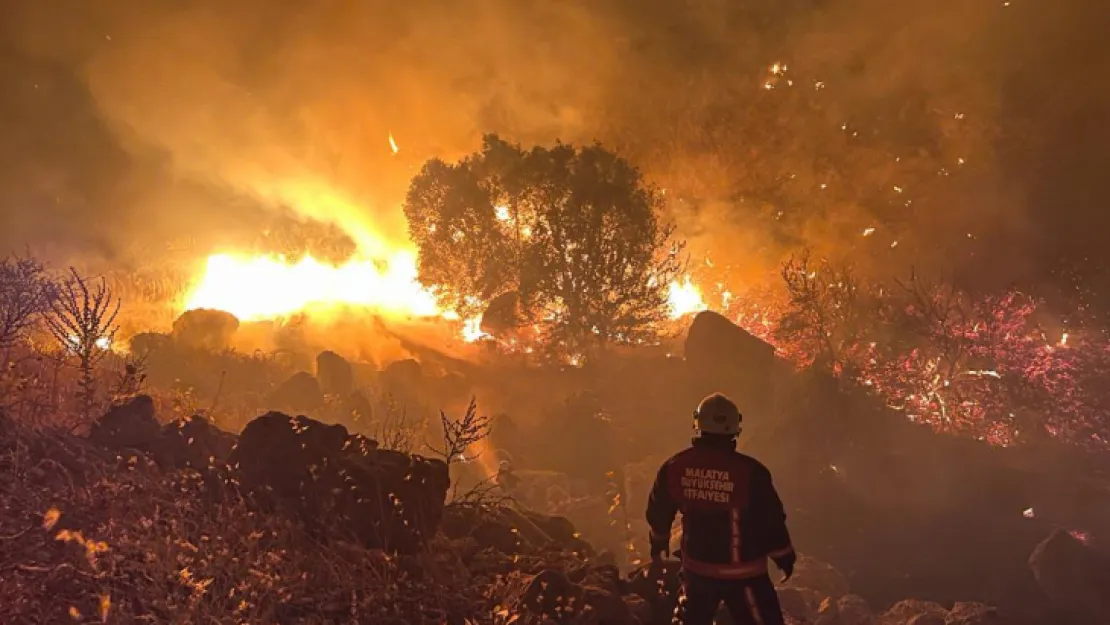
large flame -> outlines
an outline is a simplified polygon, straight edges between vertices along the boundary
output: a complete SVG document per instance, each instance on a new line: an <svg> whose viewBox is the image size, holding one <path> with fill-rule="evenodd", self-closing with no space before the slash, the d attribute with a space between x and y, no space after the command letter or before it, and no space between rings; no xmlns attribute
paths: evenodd
<svg viewBox="0 0 1110 625"><path fill-rule="evenodd" d="M687 314L704 311L709 308L705 302L699 288L691 282L690 277L686 276L680 281L673 281L668 288L668 303L671 319L678 319Z"/></svg>
<svg viewBox="0 0 1110 625"><path fill-rule="evenodd" d="M344 307L358 307L393 316L433 316L442 314L432 293L418 282L415 257L411 252L399 251L383 261L356 259L337 266L319 261L309 255L293 263L279 256L219 254L209 257L202 277L187 299L185 309L210 308L226 311L245 321L280 318L302 312L325 313Z"/></svg>
<svg viewBox="0 0 1110 625"><path fill-rule="evenodd" d="M339 265L330 264L308 256L292 262L281 256L265 255L217 254L209 257L202 275L186 299L185 310L207 308L227 311L245 322L287 317L299 313L328 314L342 308L360 308L395 317L422 317L443 316L450 319L458 318L452 311L444 311L438 307L433 293L417 281L416 257L412 252L398 251L384 261L355 259ZM668 303L670 315L674 319L708 308L698 287L687 277L668 286ZM479 328L479 318L465 320L461 337L469 343L485 336Z"/></svg>

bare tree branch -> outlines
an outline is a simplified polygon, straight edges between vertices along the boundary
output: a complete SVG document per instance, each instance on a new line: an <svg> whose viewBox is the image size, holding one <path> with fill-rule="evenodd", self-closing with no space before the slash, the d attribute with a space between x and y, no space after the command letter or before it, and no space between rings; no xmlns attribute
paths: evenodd
<svg viewBox="0 0 1110 625"><path fill-rule="evenodd" d="M120 309L121 302L115 297L103 278L91 286L74 268L69 269L70 276L58 285L56 296L50 300L50 309L44 320L49 330L64 352L75 357L81 374L79 398L86 417L90 416L95 403L95 368L107 354L118 330L115 321Z"/></svg>
<svg viewBox="0 0 1110 625"><path fill-rule="evenodd" d="M12 256L0 261L0 349L8 348L20 338L35 322L40 315L49 309L53 285L45 273L45 268L43 264L29 257Z"/></svg>

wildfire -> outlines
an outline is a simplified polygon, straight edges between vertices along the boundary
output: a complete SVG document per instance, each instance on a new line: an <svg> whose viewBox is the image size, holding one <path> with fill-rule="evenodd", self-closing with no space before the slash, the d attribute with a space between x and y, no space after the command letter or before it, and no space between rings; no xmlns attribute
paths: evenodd
<svg viewBox="0 0 1110 625"><path fill-rule="evenodd" d="M321 262L308 255L293 264L278 256L249 257L221 254L209 257L202 277L187 299L185 309L210 308L226 311L245 321L279 318L302 312L325 312L344 307L360 307L395 316L424 317L441 315L433 294L418 282L415 255L400 250L384 261L356 259L337 266Z"/></svg>
<svg viewBox="0 0 1110 625"><path fill-rule="evenodd" d="M698 287L693 284L688 276L681 281L673 281L668 288L668 301L671 319L677 319L687 314L707 310L707 306Z"/></svg>

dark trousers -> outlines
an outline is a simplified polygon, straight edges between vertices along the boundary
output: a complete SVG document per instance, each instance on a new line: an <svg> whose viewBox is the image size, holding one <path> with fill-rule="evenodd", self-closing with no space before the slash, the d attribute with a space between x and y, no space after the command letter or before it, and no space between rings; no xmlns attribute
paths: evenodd
<svg viewBox="0 0 1110 625"><path fill-rule="evenodd" d="M765 575L753 578L737 580L715 579L682 571L682 593L674 622L684 625L711 625L722 601L736 625L784 625L784 619L775 588L769 576Z"/></svg>

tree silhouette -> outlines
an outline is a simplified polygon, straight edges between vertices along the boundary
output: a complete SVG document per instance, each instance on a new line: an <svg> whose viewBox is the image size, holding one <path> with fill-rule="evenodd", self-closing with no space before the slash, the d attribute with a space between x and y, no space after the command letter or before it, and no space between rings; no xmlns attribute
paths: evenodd
<svg viewBox="0 0 1110 625"><path fill-rule="evenodd" d="M469 316L482 310L496 296L515 291L521 320L539 327L547 348L562 355L581 355L608 344L648 341L667 312L667 287L682 269L679 256L683 246L673 239L673 227L662 220L663 193L644 183L636 167L598 145L579 148L561 143L552 148L537 147L527 151L488 134L481 150L452 165L436 159L428 162L412 183L404 206L412 237L420 249L420 281L436 288L441 304Z"/></svg>

